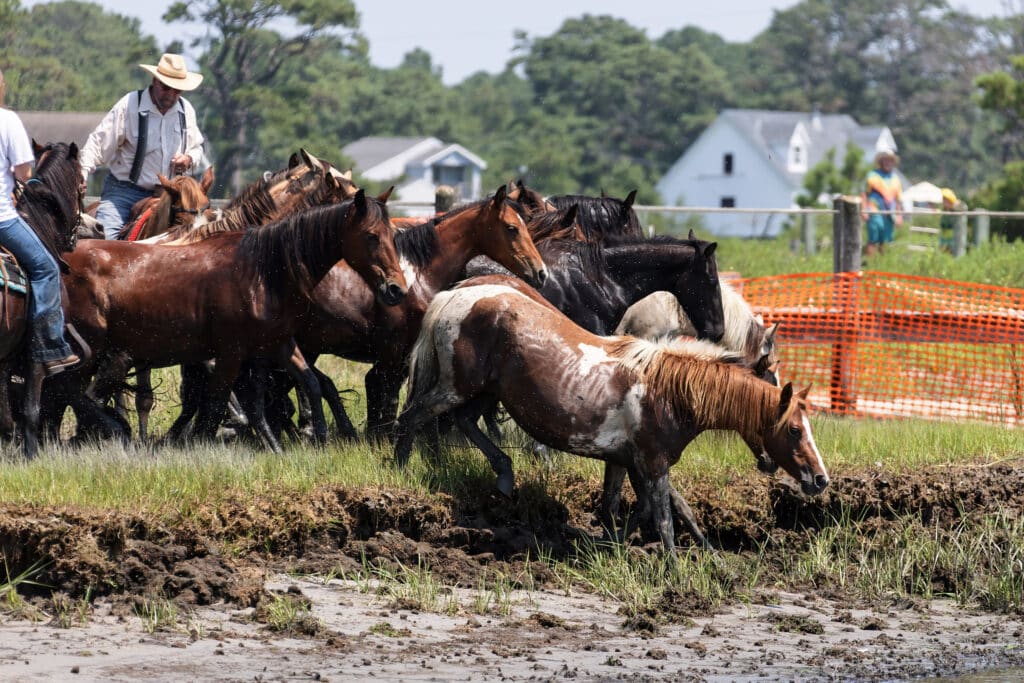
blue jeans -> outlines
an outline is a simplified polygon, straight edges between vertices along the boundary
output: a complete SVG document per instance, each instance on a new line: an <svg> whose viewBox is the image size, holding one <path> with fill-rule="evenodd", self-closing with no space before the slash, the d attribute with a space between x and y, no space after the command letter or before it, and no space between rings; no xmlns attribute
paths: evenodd
<svg viewBox="0 0 1024 683"><path fill-rule="evenodd" d="M36 234L20 216L0 223L0 244L12 252L20 265L29 276L31 283L31 295L29 305L31 320L31 332L30 351L33 359L42 362L61 359L71 355L72 351L64 338L64 319L61 302L61 279L58 265Z"/></svg>
<svg viewBox="0 0 1024 683"><path fill-rule="evenodd" d="M105 179L101 195L101 200L97 209L96 218L103 226L104 234L106 239L116 239L123 226L128 220L132 206L141 199L152 196L152 191L144 189L130 182L118 180L109 173Z"/></svg>

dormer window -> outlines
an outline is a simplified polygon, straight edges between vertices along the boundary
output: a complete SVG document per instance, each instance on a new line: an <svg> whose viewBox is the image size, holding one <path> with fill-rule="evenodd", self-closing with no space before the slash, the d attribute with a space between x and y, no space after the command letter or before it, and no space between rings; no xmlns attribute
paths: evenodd
<svg viewBox="0 0 1024 683"><path fill-rule="evenodd" d="M793 151L793 165L798 167L803 165L802 156L802 150L800 146L794 146Z"/></svg>

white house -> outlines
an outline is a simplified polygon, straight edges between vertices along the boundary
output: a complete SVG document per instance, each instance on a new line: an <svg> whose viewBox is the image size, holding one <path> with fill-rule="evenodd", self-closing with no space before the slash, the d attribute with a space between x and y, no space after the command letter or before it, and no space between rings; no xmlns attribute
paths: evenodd
<svg viewBox="0 0 1024 683"><path fill-rule="evenodd" d="M385 137L371 136L362 138L344 147L341 151L354 162L356 171L368 180L396 183L394 199L413 202L434 202L436 186L445 185L456 187L462 202L481 198L481 174L487 164L479 157L457 144L444 142L434 137Z"/></svg>
<svg viewBox="0 0 1024 683"><path fill-rule="evenodd" d="M666 204L678 206L757 208L791 208L796 206L794 199L801 193L805 173L822 159L828 150L834 148L836 164L842 163L848 141L858 145L870 160L877 150L886 147L897 149L890 128L861 126L849 115L757 110L725 109L669 169L656 186ZM707 213L701 216L709 231L718 236L769 237L777 235L787 216L778 214Z"/></svg>

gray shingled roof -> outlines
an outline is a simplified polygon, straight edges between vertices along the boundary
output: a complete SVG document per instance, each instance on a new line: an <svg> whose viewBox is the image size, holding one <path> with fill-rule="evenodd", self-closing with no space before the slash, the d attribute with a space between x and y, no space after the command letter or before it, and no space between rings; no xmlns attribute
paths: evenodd
<svg viewBox="0 0 1024 683"><path fill-rule="evenodd" d="M30 137L40 144L45 144L53 142L75 142L81 148L93 130L100 122L107 112L62 112L40 111L19 111L18 115L21 119Z"/></svg>
<svg viewBox="0 0 1024 683"><path fill-rule="evenodd" d="M428 136L414 137L396 137L370 136L355 141L345 146L342 150L343 154L353 160L356 170L364 172L424 141L430 139Z"/></svg>
<svg viewBox="0 0 1024 683"><path fill-rule="evenodd" d="M788 148L789 141L797 124L802 123L810 136L807 163L809 168L819 162L830 148L836 148L836 164L842 164L847 143L852 142L862 148L867 159L873 157L875 143L884 128L860 126L851 116L844 114L817 114L804 112L740 109L726 109L721 113L762 150L767 158L796 186L802 182L803 174L788 173L786 156L778 154L777 150Z"/></svg>

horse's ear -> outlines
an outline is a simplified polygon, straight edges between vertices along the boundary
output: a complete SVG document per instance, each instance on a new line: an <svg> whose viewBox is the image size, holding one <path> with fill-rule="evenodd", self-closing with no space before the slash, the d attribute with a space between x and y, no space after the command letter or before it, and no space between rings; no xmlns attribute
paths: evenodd
<svg viewBox="0 0 1024 683"><path fill-rule="evenodd" d="M351 168L346 171L345 172L340 174L342 178L351 181L353 172Z"/></svg>
<svg viewBox="0 0 1024 683"><path fill-rule="evenodd" d="M292 153L288 161L288 169L291 169L295 167L299 164L301 160L298 153Z"/></svg>
<svg viewBox="0 0 1024 683"><path fill-rule="evenodd" d="M166 189L171 190L171 180L162 174L158 174L158 184Z"/></svg>
<svg viewBox="0 0 1024 683"><path fill-rule="evenodd" d="M780 326L780 323L775 323L766 329L764 337L765 343L769 343L774 344L774 340Z"/></svg>
<svg viewBox="0 0 1024 683"><path fill-rule="evenodd" d="M317 170L320 166L317 159L308 153L304 148L300 148L299 152L303 161L309 169L313 170Z"/></svg>
<svg viewBox="0 0 1024 683"><path fill-rule="evenodd" d="M805 401L807 401L812 385L808 384L805 388L798 393L799 398Z"/></svg>
<svg viewBox="0 0 1024 683"><path fill-rule="evenodd" d="M567 227L575 223L577 218L579 205L574 203L564 214L560 222L561 226Z"/></svg>
<svg viewBox="0 0 1024 683"><path fill-rule="evenodd" d="M215 177L213 164L206 169L202 176L200 184L203 193L208 195L209 191L213 184Z"/></svg>
<svg viewBox="0 0 1024 683"><path fill-rule="evenodd" d="M38 144L36 140L32 137L31 142L33 153L36 159L40 157L45 150L44 146Z"/></svg>
<svg viewBox="0 0 1024 683"><path fill-rule="evenodd" d="M495 193L495 194L492 200L491 208L496 210L500 208L504 202L507 196L507 189L505 185L501 185Z"/></svg>
<svg viewBox="0 0 1024 683"><path fill-rule="evenodd" d="M381 203L386 203L390 197L394 189L394 185L388 187L388 189L380 194L377 198Z"/></svg>
<svg viewBox="0 0 1024 683"><path fill-rule="evenodd" d="M787 382L782 388L780 398L778 413L778 417L781 418L788 410L793 397L793 388L791 382Z"/></svg>
<svg viewBox="0 0 1024 683"><path fill-rule="evenodd" d="M630 208L634 203L637 192L635 188L627 196L623 203L625 208Z"/></svg>
<svg viewBox="0 0 1024 683"><path fill-rule="evenodd" d="M368 213L368 205L364 189L359 189L354 197L353 206L357 217L361 217L367 213Z"/></svg>
<svg viewBox="0 0 1024 683"><path fill-rule="evenodd" d="M524 182L522 178L518 178L515 182L516 187L521 191L525 191L526 187Z"/></svg>
<svg viewBox="0 0 1024 683"><path fill-rule="evenodd" d="M71 142L69 148L68 159L77 160L79 156L79 149L76 142Z"/></svg>
<svg viewBox="0 0 1024 683"><path fill-rule="evenodd" d="M717 242L711 242L704 248L703 253L705 258L710 259L714 254L717 247Z"/></svg>
<svg viewBox="0 0 1024 683"><path fill-rule="evenodd" d="M607 194L604 188L602 187L600 190L600 198L607 198Z"/></svg>
<svg viewBox="0 0 1024 683"><path fill-rule="evenodd" d="M691 241L695 241L698 239L697 238L693 229L694 228L690 228L688 234L687 239Z"/></svg>

